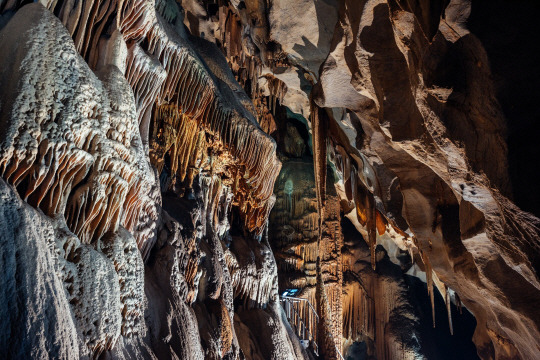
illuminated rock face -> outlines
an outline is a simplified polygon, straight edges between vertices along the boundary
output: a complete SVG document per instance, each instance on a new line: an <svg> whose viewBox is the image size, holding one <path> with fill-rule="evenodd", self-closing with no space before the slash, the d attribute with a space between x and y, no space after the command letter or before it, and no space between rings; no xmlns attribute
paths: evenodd
<svg viewBox="0 0 540 360"><path fill-rule="evenodd" d="M361 7L352 7L347 1L342 10L330 55L323 66L315 100L319 106L349 108L341 123L357 123L348 129L336 126L337 133L355 130L350 136L352 142L332 141L344 180L349 176L347 168L355 168L351 174L374 201L374 205L387 225L376 232L378 241L385 244L387 233L400 248L410 250L416 264L425 269L429 288L435 284L443 296L449 300L448 289L453 290L476 317L477 326L474 338L480 356L487 358L531 358L538 350L538 320L533 304L540 295L536 271L539 240L538 219L516 208L503 194L508 194L506 147L503 136L505 123L491 85L488 61L481 44L464 26L470 9L468 3L452 2L446 6L409 8L403 4L369 2ZM332 96L339 88L332 72L346 73L352 97L337 98ZM349 216L357 219L361 230L362 204L348 193L348 184L344 181L345 196L350 203L355 202L357 213ZM356 63L346 62L347 46L355 49ZM423 15L436 10L445 16L441 21L437 15L425 23ZM396 227L408 233L407 237L393 236ZM353 160L354 148L366 155ZM349 159L339 147L346 149Z"/></svg>
<svg viewBox="0 0 540 360"><path fill-rule="evenodd" d="M469 1L312 1L98 0L25 2L0 0L0 257L0 353L16 358L57 358L304 359L312 355L301 346L279 304L279 290L295 288L319 311L318 342L321 356L336 359L339 351L352 356L363 345L364 355L382 359L435 357L423 324L441 325L436 303L443 299L449 336L459 322L451 308L465 306L477 320L473 339L479 356L485 359L536 358L540 350L540 319L536 310L540 295L540 220L512 204L505 137L506 121L498 101L487 54L467 24L472 9ZM411 275L427 283L428 316L418 309L418 295L410 285Z"/></svg>
<svg viewBox="0 0 540 360"><path fill-rule="evenodd" d="M469 1L410 2L400 1L343 1L331 8L331 2L302 1L288 2L285 11L277 0L268 8L253 0L248 7L234 2L215 11L204 2L186 10L191 19L186 24L192 32L220 43L239 82L251 90L258 103L273 103L276 98L269 81L281 81L277 108L285 106L307 121L314 138L315 184L319 183L323 144L316 145L319 129L309 108L309 96L328 116L323 130L330 160L335 166L338 179L336 189L341 198L341 209L353 223L371 248L371 266L377 268L376 244L384 246L391 260L397 262L402 253L408 253L414 265L408 271L425 279L433 304L437 288L450 309L450 302L463 303L476 317L477 325L474 340L481 358L534 358L538 350L539 321L534 304L539 298L538 267L539 242L538 219L518 209L506 197L511 195L508 173L507 148L504 138L506 121L497 100L488 59L481 43L466 27L471 10ZM267 39L267 49L254 42L249 20L261 17L261 13L268 13L268 28L257 32ZM285 182L276 192L278 213L285 213L279 204L287 199ZM292 272L303 268L296 264L280 274L286 281L296 279ZM320 49L328 49L320 69L311 65L318 59ZM333 15L336 24L329 30L327 25ZM291 247L291 253L300 252L301 245ZM281 126L279 117L274 117L277 129ZM208 32L211 27L225 31ZM312 207L304 215L316 213ZM282 152L295 153L292 147Z"/></svg>
<svg viewBox="0 0 540 360"><path fill-rule="evenodd" d="M11 2L0 6L7 20L0 33L0 49L11 56L1 58L0 143L0 167L2 194L1 228L9 229L2 237L2 291L5 301L2 308L1 352L9 357L41 358L49 356L68 359L106 356L136 358L238 358L244 352L261 357L271 354L274 359L303 358L307 356L284 319L278 299L276 266L264 232L273 202L273 185L282 164L276 158L276 143L258 125L251 103L212 44L199 44L172 21L182 14L178 5L148 2L64 2L26 5ZM236 316L238 308L259 318L261 322L249 323L249 317ZM266 339L252 336L260 326L268 326ZM232 212L239 216L234 225L239 235L230 235ZM239 342L235 329L258 350ZM163 208L161 192L166 194L165 204L171 216Z"/></svg>
<svg viewBox="0 0 540 360"><path fill-rule="evenodd" d="M269 237L274 249L279 272L281 273L280 291L291 288L300 290L297 296L309 299L312 304L316 304L317 266L317 256L321 257L323 277L326 292L330 300L332 317L332 333L339 347L341 347L342 319L342 239L340 223L339 199L333 188L332 180L327 186L328 198L326 203L323 236L320 249L318 249L317 242L319 235L319 226L317 208L317 200L314 187L313 163L309 160L296 158L286 161L276 182L275 193L277 199L270 217L270 226L273 230Z"/></svg>

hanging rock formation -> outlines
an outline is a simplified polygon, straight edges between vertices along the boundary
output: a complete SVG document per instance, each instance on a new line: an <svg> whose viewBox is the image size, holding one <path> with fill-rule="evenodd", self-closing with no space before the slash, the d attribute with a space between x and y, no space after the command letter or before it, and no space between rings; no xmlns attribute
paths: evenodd
<svg viewBox="0 0 540 360"><path fill-rule="evenodd" d="M453 290L476 317L477 326L474 338L480 356L487 358L534 358L538 352L538 320L532 305L538 297L537 257L538 251L538 220L516 208L503 194L510 192L506 172L506 147L503 136L504 120L489 80L489 64L480 42L464 27L470 4L461 1L438 6L442 17L438 23L422 23L420 14L437 8L410 7L402 2L377 3L369 2L359 8L346 2L341 9L340 32L335 34L332 51L322 68L316 99L319 106L348 108L348 117L361 125L362 135L361 151L372 156L372 161L360 163L356 161L358 173L367 166L375 168L373 186L370 192L374 196L376 209L386 217L382 220L392 226L407 221L400 229L413 239L414 247L406 240L394 241L398 246L410 248L413 255L418 251L430 279L435 278ZM356 93L355 97L345 101L326 97L337 90L331 75L333 71L348 71L351 94ZM399 214L388 213L395 205L390 204L395 193L402 206ZM357 62L344 63L347 54L345 47L354 48ZM453 78L461 83L450 82L456 69L464 69L465 73ZM350 148L351 143L341 145Z"/></svg>
<svg viewBox="0 0 540 360"><path fill-rule="evenodd" d="M235 81L224 60L200 56L210 44L196 44L169 16L181 18L179 5L139 1L126 3L90 2L37 4L2 3L3 18L8 19L0 34L0 47L11 57L2 57L0 79L2 85L1 120L2 228L14 229L3 236L2 287L5 299L1 314L6 326L0 335L2 352L10 357L96 358L102 356L144 358L237 358L250 348L239 344L235 329L257 328L236 316L237 308L274 319L268 339L252 338L258 348L275 358L302 358L306 356L283 316L277 295L277 273L271 250L261 241L273 201L273 184L281 166L275 155L276 143L261 130L241 88ZM233 237L243 245L230 246L230 220L233 209L243 219L235 224L241 235ZM35 266L31 255L22 257L17 254L31 250L41 261ZM161 192L168 194L166 204L173 216L163 210ZM254 262L246 247L260 255ZM25 268L23 283L16 271Z"/></svg>
<svg viewBox="0 0 540 360"><path fill-rule="evenodd" d="M534 193L527 200L516 172L526 161L523 149L516 150L516 130L525 125L529 110L509 88L539 77L506 64L523 63L507 57L535 57L531 54L497 54L524 25L503 12L537 13L533 3L495 5L488 11L480 1L324 0L114 0L48 1L0 0L0 298L0 352L8 358L310 359L314 358L427 359L452 358L447 344L460 351L459 358L510 359L536 359L540 353L540 278L540 219L517 206L534 210ZM292 318L281 306L280 293L298 289L300 317ZM301 316L309 323L309 342L300 342ZM488 18L503 19L505 29L492 29ZM463 329L469 336L459 344ZM512 50L524 43L514 40Z"/></svg>
<svg viewBox="0 0 540 360"><path fill-rule="evenodd" d="M457 298L476 316L477 326L474 338L480 356L484 358L534 358L538 352L538 320L533 306L538 297L538 219L515 207L507 197L511 197L505 139L505 119L494 90L489 61L481 43L467 28L472 2L450 1L415 3L400 1L337 2L296 1L288 3L284 9L279 1L271 1L267 8L249 8L235 2L214 11L210 5L200 1L198 11L187 10L192 19L186 23L190 30L218 43L222 47L237 78L259 102L274 101L268 78L281 79L287 92L279 95L277 108L287 105L287 117L298 116L316 133L315 124L310 123L309 96L331 116L325 132L328 139L330 160L335 166L338 178L336 188L342 199L342 211L351 219L370 247L372 267L377 265L376 244L384 246L395 263L402 252L408 253L414 264L410 271L427 280L431 298L440 291L449 310L451 299ZM266 11L269 21L267 30L257 30L267 38L266 49L259 44L250 47L250 38L256 35L246 18L261 17L260 11ZM203 32L203 28L223 29L224 22L234 31ZM254 86L253 61L260 72L258 86ZM292 280L295 276L289 268L281 277ZM304 93L307 105L302 106L297 89ZM327 49L323 61L320 56L320 49ZM276 118L277 129L282 120Z"/></svg>

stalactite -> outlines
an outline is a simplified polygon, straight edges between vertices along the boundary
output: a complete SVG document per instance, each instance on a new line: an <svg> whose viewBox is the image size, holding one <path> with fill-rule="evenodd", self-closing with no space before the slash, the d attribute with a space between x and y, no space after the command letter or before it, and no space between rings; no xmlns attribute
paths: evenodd
<svg viewBox="0 0 540 360"><path fill-rule="evenodd" d="M319 216L319 231L321 236L322 226L322 221L324 218L324 209L326 190L326 165L327 161L326 152L326 138L324 134L326 121L326 115L323 109L321 109L312 102L311 115L311 120L313 132L313 155L316 191L317 197Z"/></svg>
<svg viewBox="0 0 540 360"><path fill-rule="evenodd" d="M436 323L435 322L435 309L434 296L433 275L433 271L428 256L424 253L422 253L422 259L424 263L425 267L427 286L428 294L430 298L432 313L433 328L435 328Z"/></svg>
<svg viewBox="0 0 540 360"><path fill-rule="evenodd" d="M449 325L449 329L452 336L453 334L453 326L451 310L451 305L450 292L447 286L445 285L444 284L445 290L445 300L448 318Z"/></svg>
<svg viewBox="0 0 540 360"><path fill-rule="evenodd" d="M459 310L460 315L462 315L462 306L463 306L460 298L457 292L455 294L455 299L456 305Z"/></svg>
<svg viewBox="0 0 540 360"><path fill-rule="evenodd" d="M277 78L270 75L266 75L265 77L268 90L269 94L268 98L269 98L267 106L271 114L268 114L272 117L275 117L276 113L277 106L278 100L281 104L287 91L287 87L285 83ZM259 110L259 114L262 115L261 112L264 114L264 108Z"/></svg>
<svg viewBox="0 0 540 360"><path fill-rule="evenodd" d="M150 157L151 161L160 172L164 170L166 154L170 159L168 171L168 175L171 179L169 187L174 186L177 182L181 183L185 181L191 167L196 174L199 168L204 168L206 148L205 144L200 141L204 139L204 131L200 130L196 121L177 111L177 107L173 105L163 105L156 107L154 114L154 133L153 140L150 147ZM191 182L194 174L193 173L188 182L188 186L191 186Z"/></svg>
<svg viewBox="0 0 540 360"><path fill-rule="evenodd" d="M128 49L128 56L126 70L126 78L132 87L135 97L139 122L139 126L143 143L148 144L149 138L149 128L150 124L151 108L154 102L156 102L161 87L167 76L166 72L157 59L146 53L137 43L133 43Z"/></svg>
<svg viewBox="0 0 540 360"><path fill-rule="evenodd" d="M370 195L368 200L369 208L367 209L368 215L368 223L367 221L370 252L370 258L372 269L375 270L376 268L376 253L377 231L377 225L376 221L377 217L377 211L373 203L373 199Z"/></svg>
<svg viewBox="0 0 540 360"><path fill-rule="evenodd" d="M148 32L154 23L155 21L155 1L149 0L134 0L132 1L123 1L119 4L117 20L118 27L122 33L126 41L132 40L137 41L144 37Z"/></svg>
<svg viewBox="0 0 540 360"><path fill-rule="evenodd" d="M70 2L61 2L62 5L58 8L52 7L51 11L56 10L58 17L64 24L73 38L77 51L84 57L88 59L89 52L97 48L98 43L105 26L109 19L117 9L117 2L109 0L102 1L100 0L89 0L85 1L80 1L76 3ZM97 59L93 59L93 61L89 61L89 65L93 67ZM96 56L94 51L92 57Z"/></svg>

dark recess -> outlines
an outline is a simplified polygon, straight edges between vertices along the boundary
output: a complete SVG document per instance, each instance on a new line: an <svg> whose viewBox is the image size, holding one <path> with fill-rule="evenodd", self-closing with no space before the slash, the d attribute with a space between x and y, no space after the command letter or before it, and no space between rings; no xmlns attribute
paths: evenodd
<svg viewBox="0 0 540 360"><path fill-rule="evenodd" d="M472 9L468 24L469 29L481 40L488 54L498 99L506 116L508 129L509 173L513 189L514 200L517 206L540 217L540 188L537 183L537 164L540 157L540 144L538 138L540 131L540 34L538 28L537 14L540 10L540 1L536 0L484 0L472 2Z"/></svg>
<svg viewBox="0 0 540 360"><path fill-rule="evenodd" d="M472 338L476 325L476 321L474 317L466 308L462 308L462 314L460 314L458 309L453 303L451 306L454 335L450 335L446 307L443 299L439 292L435 288L435 312L436 326L434 329L432 324L431 305L427 290L427 285L416 277L404 275L405 281L409 287L410 299L412 305L416 307L416 311L420 318L420 331L422 338L422 349L424 354L428 359L453 360L479 360Z"/></svg>

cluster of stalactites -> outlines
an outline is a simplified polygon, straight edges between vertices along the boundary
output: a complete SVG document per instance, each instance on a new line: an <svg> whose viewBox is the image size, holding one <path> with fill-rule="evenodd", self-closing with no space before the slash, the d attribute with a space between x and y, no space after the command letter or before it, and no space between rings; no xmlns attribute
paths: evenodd
<svg viewBox="0 0 540 360"><path fill-rule="evenodd" d="M362 154L354 155L349 154L345 148L340 145L334 143L329 148L330 157L336 168L337 172L341 179L343 190L342 198L347 201L348 207L345 211L354 211L354 217L360 226L365 230L368 235L366 241L371 250L371 258L373 269L376 265L375 250L377 243L379 237L387 234L394 239L399 239L399 246L402 250L407 251L411 254L411 258L414 262L414 254L418 252L418 247L413 236L409 235L397 225L393 216L387 216L382 203L380 199L382 195L378 195L377 180L373 169L366 157Z"/></svg>
<svg viewBox="0 0 540 360"><path fill-rule="evenodd" d="M358 339L364 336L373 339L375 336L374 306L373 302L369 295L363 287L353 282L344 287L343 306L343 337L347 339Z"/></svg>
<svg viewBox="0 0 540 360"><path fill-rule="evenodd" d="M237 199L249 229L261 233L272 205L272 196L274 182L282 166L276 156L276 146L274 141L260 129L255 120L243 109L231 108L231 104L225 100L202 62L185 41L164 21L156 14L157 21L147 34L147 52L160 62L167 75L156 95L159 109L154 113L161 112L161 107L166 107L173 118L177 118L181 115L195 121L199 129L204 131L220 144L222 149L235 159L235 165L244 169L244 173L239 175L245 188ZM189 164L178 164L173 166L182 169ZM187 135L177 129L177 137ZM137 89L137 84L132 80L131 85ZM140 75L131 77L133 79L141 79ZM155 122L162 119L154 119Z"/></svg>
<svg viewBox="0 0 540 360"><path fill-rule="evenodd" d="M210 176L202 176L200 179L202 202L202 206L200 220L202 227L202 235L209 237L216 235L221 239L229 229L229 219L234 197L234 193L230 187L224 184L220 176L216 175Z"/></svg>
<svg viewBox="0 0 540 360"><path fill-rule="evenodd" d="M209 71L184 38L178 34L176 29L157 13L153 1L145 0L122 2L97 0L74 3L64 2L59 6L52 2L48 6L62 21L74 39L76 48L92 68L97 64L99 55L99 40L110 31L110 23L122 33L124 39L129 45L126 75L135 95L143 144L148 144L151 109L153 105L174 104L180 113L196 121L199 127L221 142L224 148L245 170L241 177L246 185L245 191L238 199L249 229L261 234L273 202L272 195L274 182L282 166L276 156L276 143L259 128L255 119L249 117L244 109L235 109L222 95ZM187 163L179 163L183 178ZM144 39L144 49L137 42ZM254 66L252 74L258 73Z"/></svg>
<svg viewBox="0 0 540 360"><path fill-rule="evenodd" d="M262 68L265 64L273 66L281 65L282 57L267 50L266 38L265 34L261 34L257 35L258 43L253 42L250 32L266 31L265 26L258 26L254 28L241 23L252 15L256 15L257 11L253 11L245 17L238 13L237 9L221 6L218 13L219 28L221 31L218 39L228 61L230 67L235 75L238 82L245 88L249 81L251 91L250 96L254 99L260 95L260 89L258 83ZM263 21L265 16L258 18ZM255 4L257 2L252 2L251 5Z"/></svg>
<svg viewBox="0 0 540 360"><path fill-rule="evenodd" d="M324 255L322 260L323 276L324 284L333 283L340 284L342 276L341 240L339 236L332 237L326 233L320 246L317 244L316 237L312 238L305 238L302 233L299 233L295 242L276 244L277 248L278 266L285 273L301 273L302 275L287 280L287 286L302 289L316 286L316 263L319 252ZM329 223L338 226L338 221ZM274 239L283 239L278 234ZM336 300L336 304L341 302ZM331 306L334 307L334 301Z"/></svg>
<svg viewBox="0 0 540 360"><path fill-rule="evenodd" d="M276 52L269 51L267 44L260 36L256 37L261 41L253 43L250 32L263 30L261 26L256 29L241 23L255 13L250 13L247 17L239 13L233 6L220 6L217 16L218 30L214 35L226 57L228 64L236 79L252 99L260 126L269 135L276 130L275 114L278 100L282 104L287 88L284 82L271 76L266 76L266 86L260 81L263 67L267 66L272 68L289 66L284 53L280 51Z"/></svg>
<svg viewBox="0 0 540 360"><path fill-rule="evenodd" d="M341 250L343 243L340 222L340 202L338 197L332 194L326 196L323 213L322 227L320 230L318 202L315 190L314 177L310 174L313 170L313 165L309 163L299 163L292 161L285 165L285 169L280 176L275 191L277 200L269 220L273 231L270 235L276 257L277 264L282 273L288 274L284 283L280 284L283 288L295 288L301 290L299 297L308 298L311 303L316 306L315 290L317 285L317 260L320 254L321 261L322 279L327 297L332 318L330 331L336 341L336 346L341 347L342 331L342 257Z"/></svg>
<svg viewBox="0 0 540 360"><path fill-rule="evenodd" d="M91 0L75 2L62 1L59 6L58 1L50 0L43 4L56 15L68 30L74 41L76 49L87 61L90 67L94 69L99 59L99 40L111 29L107 28L112 22L116 28L120 30L125 40L139 40L144 36L155 21L154 10L154 1L148 0L126 1L102 0Z"/></svg>
<svg viewBox="0 0 540 360"><path fill-rule="evenodd" d="M285 95L287 92L287 86L284 82L277 78L267 75L266 80L267 85L270 96L269 107L275 117L275 113L277 102L282 103Z"/></svg>
<svg viewBox="0 0 540 360"><path fill-rule="evenodd" d="M276 117L276 112L278 109L278 104L281 104L287 91L287 87L284 82L270 75L265 75L264 78L266 79L264 87L268 91L258 90L257 94L253 97L253 101L258 120L261 127L267 134L271 134L277 130Z"/></svg>
<svg viewBox="0 0 540 360"><path fill-rule="evenodd" d="M408 235L391 221L376 208L373 183L373 179L370 179L369 174L373 172L365 158L353 159L341 145L334 145L332 149L331 157L342 180L346 198L354 205L356 218L361 226L365 228L368 235L367 242L370 248L371 256L371 263L374 270L376 263L375 250L377 243L377 238L390 231L402 239L401 243L406 246L411 255L411 260L414 264L415 259L419 259L422 266L425 270L428 294L432 309L433 326L435 327L435 316L434 283L444 300L447 310L450 332L453 333L451 310L451 291L446 284L439 280L432 268L428 255L418 249L417 239ZM346 315L346 323L352 323L356 322L354 315ZM347 332L358 327L355 326L346 326ZM456 302L461 306L457 292L455 296ZM353 331L349 335L353 337L359 333ZM367 333L363 331L363 335L372 334L368 328ZM413 255L420 252L419 258ZM357 167L361 168L360 172Z"/></svg>
<svg viewBox="0 0 540 360"><path fill-rule="evenodd" d="M426 276L427 287L428 295L430 299L432 310L432 315L433 327L436 328L434 291L436 287L443 298L446 306L447 314L449 325L449 330L452 335L453 333L453 327L451 311L451 303L450 288L440 280L436 274L433 270L431 263L428 256L424 252L420 252L422 261L424 265ZM461 303L459 297L456 292L456 302L459 308L461 314Z"/></svg>
<svg viewBox="0 0 540 360"><path fill-rule="evenodd" d="M138 113L139 127L143 141L148 143L150 120L152 107L158 97L159 91L167 76L167 72L156 58L146 53L139 44L133 43L128 50L127 66L125 75L133 90Z"/></svg>
<svg viewBox="0 0 540 360"><path fill-rule="evenodd" d="M277 273L273 270L271 266L264 266L268 264L267 256L262 260L262 264L257 264L255 261L239 263L235 255L227 250L225 257L231 276L235 299L241 299L247 308L264 308L268 303L272 295L276 293ZM254 260L260 254L254 254L251 260ZM253 250L258 252L258 247Z"/></svg>
<svg viewBox="0 0 540 360"><path fill-rule="evenodd" d="M149 153L151 162L166 181L162 181L162 190L164 191L186 181L186 186L190 188L193 183L193 179L205 162L207 145L204 131L200 130L196 122L185 115L179 113L175 105L163 105L156 108L153 118L153 130L150 145L150 151ZM166 154L171 161L165 163Z"/></svg>
<svg viewBox="0 0 540 360"><path fill-rule="evenodd" d="M210 172L228 177L228 182L233 188L235 195L235 203L239 205L249 230L261 233L274 201L272 194L273 182L280 170L280 163L272 161L276 149L271 142L266 146L257 143L261 133L238 122L238 126L234 127L235 121L218 112L217 119L193 118L186 113L182 113L176 105L164 105L157 107L154 116L153 133L150 153L151 161L160 171L164 170L166 153L170 159L168 172L171 182L167 183L168 187L177 182L185 182L186 187L191 187L195 175L206 166ZM260 165L264 158L271 159L271 165Z"/></svg>
<svg viewBox="0 0 540 360"><path fill-rule="evenodd" d="M341 174L346 197L353 200L356 210L355 214L361 226L366 228L368 235L367 242L370 248L372 268L375 269L376 262L375 251L377 243L377 237L385 234L389 229L405 239L404 243L409 245L408 249L411 255L411 259L413 262L417 259L414 255L418 250L415 239L410 237L403 231L390 221L377 209L375 205L374 195L369 190L365 176L359 179L358 172L352 160L343 147L337 145L332 156L339 174ZM432 309L432 313L433 327L435 327L435 316L434 283L445 301L447 310L450 332L453 333L451 310L451 301L450 290L447 285L440 281L432 268L428 255L420 251L420 260L425 270L428 294ZM347 323L355 320L346 319Z"/></svg>

